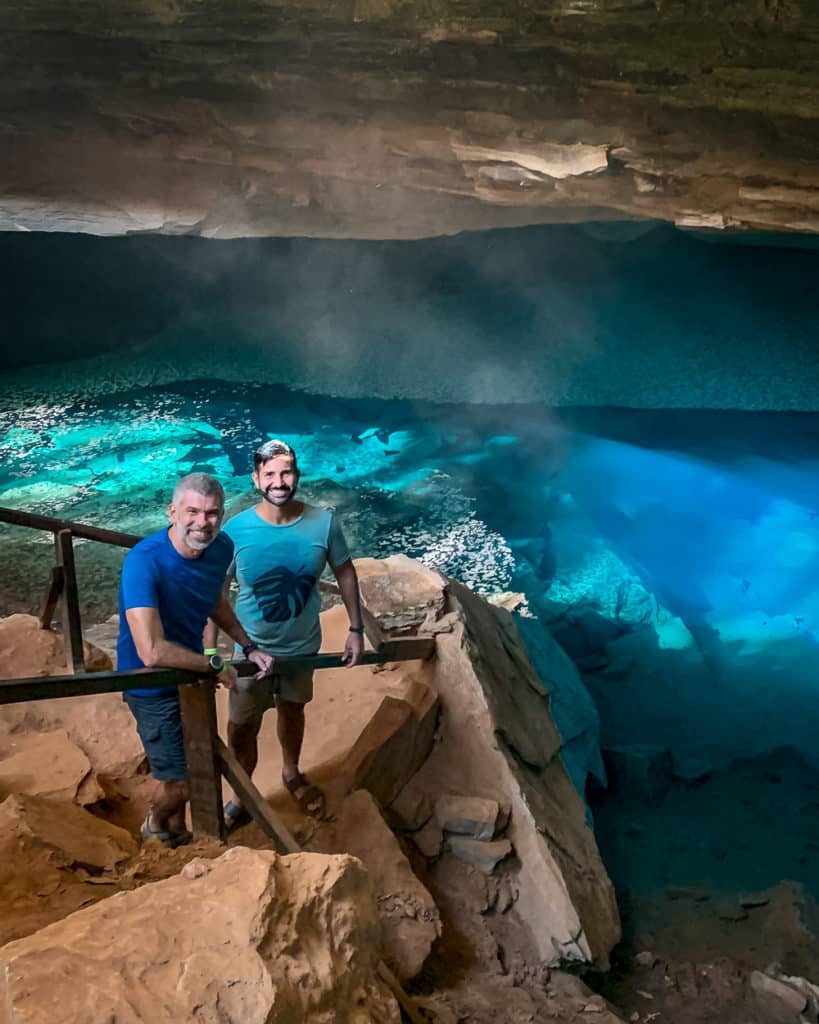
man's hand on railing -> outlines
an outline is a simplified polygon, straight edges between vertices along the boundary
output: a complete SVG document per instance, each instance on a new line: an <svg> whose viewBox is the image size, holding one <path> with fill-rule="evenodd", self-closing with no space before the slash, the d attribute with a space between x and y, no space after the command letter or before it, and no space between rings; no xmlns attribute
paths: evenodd
<svg viewBox="0 0 819 1024"><path fill-rule="evenodd" d="M275 660L272 656L258 649L254 649L247 655L247 660L258 666L259 670L256 674L254 678L259 679L266 677L272 674Z"/></svg>

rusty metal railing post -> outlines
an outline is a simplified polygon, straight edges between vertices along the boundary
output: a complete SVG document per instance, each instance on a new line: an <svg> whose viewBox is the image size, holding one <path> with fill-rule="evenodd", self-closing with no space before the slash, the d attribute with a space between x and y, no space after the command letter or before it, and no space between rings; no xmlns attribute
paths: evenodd
<svg viewBox="0 0 819 1024"><path fill-rule="evenodd" d="M83 648L81 616L76 577L72 535L71 530L63 529L55 534L56 561L62 576L62 585L60 597L62 627L67 665L70 672L79 673L85 671Z"/></svg>

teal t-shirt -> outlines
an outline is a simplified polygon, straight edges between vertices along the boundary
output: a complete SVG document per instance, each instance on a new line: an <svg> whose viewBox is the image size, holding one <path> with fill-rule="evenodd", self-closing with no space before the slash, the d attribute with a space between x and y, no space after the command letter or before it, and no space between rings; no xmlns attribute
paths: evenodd
<svg viewBox="0 0 819 1024"><path fill-rule="evenodd" d="M240 513L224 525L223 530L234 543L234 558L227 575L235 575L239 587L236 614L252 641L269 653L281 655L311 654L318 651L321 641L319 616L321 604L318 581L328 562L334 568L350 559L345 539L332 510L305 505L302 516L281 526L269 524L252 508Z"/></svg>

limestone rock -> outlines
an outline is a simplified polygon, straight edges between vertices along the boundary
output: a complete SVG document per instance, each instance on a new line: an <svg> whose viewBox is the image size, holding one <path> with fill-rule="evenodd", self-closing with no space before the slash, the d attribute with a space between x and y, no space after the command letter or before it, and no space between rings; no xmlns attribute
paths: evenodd
<svg viewBox="0 0 819 1024"><path fill-rule="evenodd" d="M437 822L445 832L450 832L484 841L490 840L494 837L499 813L498 801L472 797L463 797L444 793L436 800L435 811Z"/></svg>
<svg viewBox="0 0 819 1024"><path fill-rule="evenodd" d="M432 816L434 808L429 795L413 784L411 780L388 806L388 820L392 826L404 831L415 832L424 826Z"/></svg>
<svg viewBox="0 0 819 1024"><path fill-rule="evenodd" d="M356 569L358 573L362 597L368 609L376 618L383 631L400 634L418 631L427 619L434 622L443 616L445 609L445 599L441 576L436 572L403 555L394 555L382 560L366 558L356 560Z"/></svg>
<svg viewBox="0 0 819 1024"><path fill-rule="evenodd" d="M490 874L500 862L512 852L512 844L507 838L493 841L483 841L460 835L450 835L447 840L449 850L458 858L477 867L486 874Z"/></svg>
<svg viewBox="0 0 819 1024"><path fill-rule="evenodd" d="M361 865L351 857L296 854L281 858L272 853L235 847L216 860L203 862L207 870L194 879L178 876L112 897L0 949L0 1003L14 1019L24 1019L31 1024L107 1024L111 1021L174 1024L181 1021L219 1021L225 1024L325 1024L329 1019L342 1024L399 1024L398 1005L376 977L379 925L375 904Z"/></svg>
<svg viewBox="0 0 819 1024"><path fill-rule="evenodd" d="M33 615L15 614L0 620L0 679L28 678L68 674L62 635L52 630L41 630L39 620ZM110 658L104 652L84 641L83 650L87 671L99 671L110 670L113 666Z"/></svg>
<svg viewBox="0 0 819 1024"><path fill-rule="evenodd" d="M396 839L390 831L371 795L362 789L347 796L339 814L336 830L336 846L358 857L367 869L377 901L382 925L383 945L385 958L400 980L409 980L419 972L441 930L440 916L431 895L414 874Z"/></svg>
<svg viewBox="0 0 819 1024"><path fill-rule="evenodd" d="M782 1004L794 1013L798 1014L805 1010L808 1004L808 998L805 993L784 981L772 977L756 969L750 976L750 983L753 990L758 994Z"/></svg>
<svg viewBox="0 0 819 1024"><path fill-rule="evenodd" d="M144 2L119 8L89 0L77 21L51 0L6 6L0 23L9 56L3 124L6 157L0 182L0 230L80 230L94 233L187 232L205 236L314 235L402 238L550 221L661 218L685 227L722 231L734 228L817 230L817 71L815 63L816 8L798 0L730 5L718 0L689 4L548 2L536 7L448 0L421 7L385 0L314 5L253 3L241 12L214 2ZM98 46L107 38L120 41L100 62ZM57 111L42 101L49 94L64 96ZM287 63L286 86L274 71Z"/></svg>
<svg viewBox="0 0 819 1024"><path fill-rule="evenodd" d="M94 784L83 786L92 768L86 756L69 738L65 730L58 729L50 732L27 734L15 734L0 738L0 799L12 794L25 794L86 803L92 803L101 798L104 793Z"/></svg>
<svg viewBox="0 0 819 1024"><path fill-rule="evenodd" d="M71 740L87 757L94 774L114 778L131 776L136 772L144 757L132 716L118 692L91 696L27 702L0 706L0 744L4 736L64 729ZM0 678L22 678L67 674L61 634L40 629L38 619L28 615L14 615L0 620ZM83 648L89 670L106 670L113 667L109 657L93 645L86 643Z"/></svg>
<svg viewBox="0 0 819 1024"><path fill-rule="evenodd" d="M353 787L366 789L374 795L383 806L389 805L398 795L426 759L432 746L439 707L437 694L427 685L419 680L410 678L402 698L385 696L377 710L357 739L346 758L347 770L353 774Z"/></svg>
<svg viewBox="0 0 819 1024"><path fill-rule="evenodd" d="M435 820L431 819L420 829L412 834L411 840L424 857L431 859L436 857L440 854L443 843L443 831Z"/></svg>
<svg viewBox="0 0 819 1024"><path fill-rule="evenodd" d="M54 863L69 867L77 866L95 870L109 870L137 852L137 844L128 832L103 820L75 805L34 796L18 796L9 796L0 806L0 848L13 836L29 845L41 847L52 851Z"/></svg>
<svg viewBox="0 0 819 1024"><path fill-rule="evenodd" d="M438 637L435 679L443 708L439 730L442 737L419 774L431 789L444 777L450 790L473 793L512 807L507 833L521 864L516 882L520 896L515 910L531 931L537 953L548 964L564 959L594 959L603 964L619 938L619 920L613 888L604 868L582 802L560 759L561 739L550 714L548 693L533 668L512 616L490 605L459 584L449 580L447 587L451 607L461 620L453 634Z"/></svg>

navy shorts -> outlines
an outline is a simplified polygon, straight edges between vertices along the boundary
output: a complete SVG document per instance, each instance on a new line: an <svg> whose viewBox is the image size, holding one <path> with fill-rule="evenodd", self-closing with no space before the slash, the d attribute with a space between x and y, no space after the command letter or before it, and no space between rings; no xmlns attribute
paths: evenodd
<svg viewBox="0 0 819 1024"><path fill-rule="evenodd" d="M137 728L153 777L160 781L182 781L187 775L179 697L175 690L169 693L152 696L138 695L126 692L123 696L136 720Z"/></svg>

